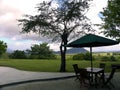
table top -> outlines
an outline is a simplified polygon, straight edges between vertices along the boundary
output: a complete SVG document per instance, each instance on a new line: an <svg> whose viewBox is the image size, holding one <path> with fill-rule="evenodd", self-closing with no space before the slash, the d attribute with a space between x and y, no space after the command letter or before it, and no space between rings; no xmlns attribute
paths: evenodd
<svg viewBox="0 0 120 90"><path fill-rule="evenodd" d="M93 66L92 72L94 73L98 73L104 70L102 69L104 68L94 68ZM89 72L91 72L91 67L88 67L85 69Z"/></svg>
<svg viewBox="0 0 120 90"><path fill-rule="evenodd" d="M120 69L120 64L112 64L112 68Z"/></svg>

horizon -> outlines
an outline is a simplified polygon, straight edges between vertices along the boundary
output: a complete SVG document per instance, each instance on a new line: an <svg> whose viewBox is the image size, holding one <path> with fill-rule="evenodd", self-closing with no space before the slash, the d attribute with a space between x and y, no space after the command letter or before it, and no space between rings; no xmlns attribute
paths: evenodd
<svg viewBox="0 0 120 90"><path fill-rule="evenodd" d="M118 50L114 49L109 50L107 49L109 47L106 46L102 46L104 47L93 47L92 50L92 52L98 53L97 52L99 53L100 51L100 53L105 52L120 52L119 48ZM7 52L12 52L16 50L26 51L27 49L22 50L20 49L13 49L15 50L7 48ZM91 48L87 48L81 47L83 48L77 48L80 49L84 49L88 51L89 53L90 49ZM57 50L51 49L52 50L55 52L59 52L61 50ZM67 48L67 50L73 49L77 49L75 48ZM106 49L101 49L101 48L105 47L103 48L107 48ZM99 49L94 49L97 48ZM111 46L111 48L112 48L112 47Z"/></svg>

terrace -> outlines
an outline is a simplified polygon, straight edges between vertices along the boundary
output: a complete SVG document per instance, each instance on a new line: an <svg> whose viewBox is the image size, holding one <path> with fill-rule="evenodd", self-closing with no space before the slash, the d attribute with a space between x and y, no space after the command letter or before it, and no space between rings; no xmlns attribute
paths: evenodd
<svg viewBox="0 0 120 90"><path fill-rule="evenodd" d="M96 89L96 87L82 86L80 84L78 80L75 80L74 73L56 73L40 72L35 72L23 71L11 68L5 67L1 67L0 70L0 74L1 78L0 83L1 88L0 89L3 90L50 90L48 89L53 90L97 90L95 89L100 90L120 90L120 84L119 86L120 80L120 73L116 72L112 80L112 82L114 85L114 87L113 87L110 85L108 85L102 88L100 84ZM105 73L108 74L110 73Z"/></svg>

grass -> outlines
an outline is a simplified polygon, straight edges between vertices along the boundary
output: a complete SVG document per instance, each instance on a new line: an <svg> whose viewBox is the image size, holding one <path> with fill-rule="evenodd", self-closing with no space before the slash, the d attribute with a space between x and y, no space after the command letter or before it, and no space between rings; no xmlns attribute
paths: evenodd
<svg viewBox="0 0 120 90"><path fill-rule="evenodd" d="M59 67L60 61L50 60L20 60L18 59L14 60L10 59L12 60L0 60L0 66L6 66L16 68L21 70L32 71L39 71L50 72L54 71L52 72L57 72Z"/></svg>
<svg viewBox="0 0 120 90"><path fill-rule="evenodd" d="M15 59L8 59L6 60L0 60L0 66L4 66L11 67L22 70L28 71L32 71L45 72L59 72L60 66L61 61L59 60L26 60L22 59L24 60L17 59L13 60ZM90 61L86 61L82 60L83 61L78 61L68 60L66 63L66 68L68 72L73 72L73 68L72 65L74 64L78 64L79 66L79 67L83 68L90 67ZM106 63L106 70L104 71L108 72L112 69L110 69L111 64L115 63L119 64L117 63L120 63L120 61L115 61L117 62L103 62ZM94 67L98 67L100 62L102 61L93 61L93 65Z"/></svg>

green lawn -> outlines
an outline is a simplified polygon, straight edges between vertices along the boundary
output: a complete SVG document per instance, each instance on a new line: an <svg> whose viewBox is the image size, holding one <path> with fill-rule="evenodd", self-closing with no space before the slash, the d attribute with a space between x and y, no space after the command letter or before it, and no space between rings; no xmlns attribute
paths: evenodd
<svg viewBox="0 0 120 90"><path fill-rule="evenodd" d="M0 60L0 66L6 66L16 68L22 70L32 71L36 71L41 72L39 71L44 72L59 72L60 64L60 60L23 60L17 59L15 60L9 59L7 60ZM80 68L90 67L90 61L78 61L68 60L66 63L66 67L68 72L73 72L73 68L72 65L74 64L78 64ZM112 63L120 63L120 61L116 61L118 62L105 62L106 64L106 72L109 72L110 71L110 67ZM93 61L93 63L94 67L98 67L100 62L102 61Z"/></svg>

